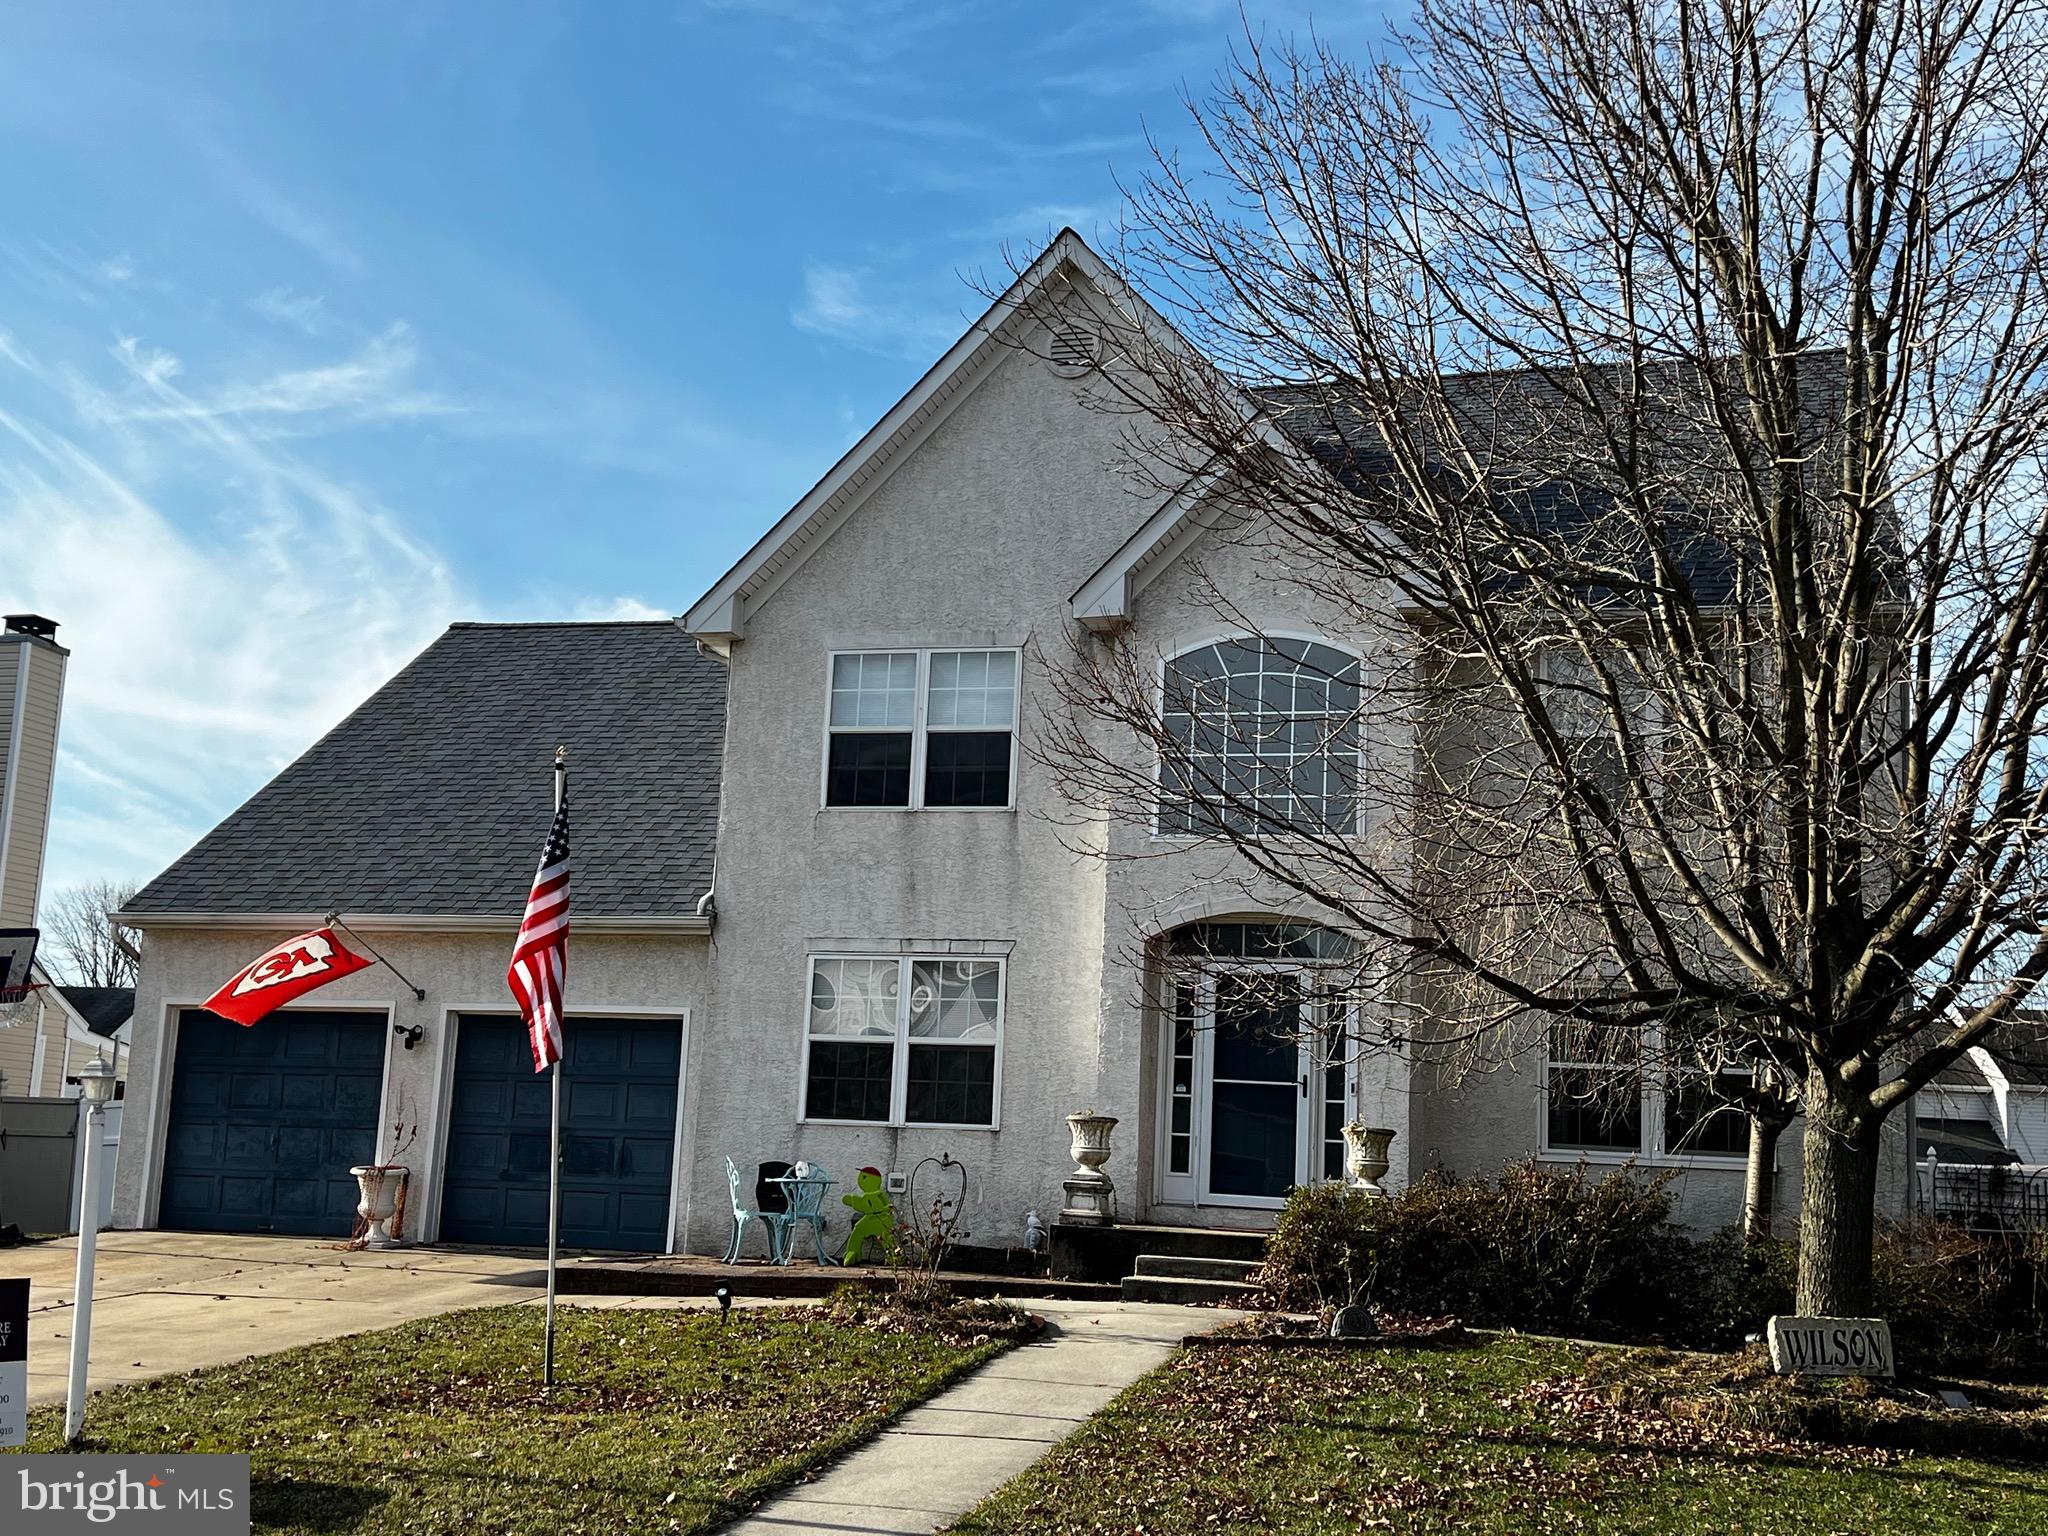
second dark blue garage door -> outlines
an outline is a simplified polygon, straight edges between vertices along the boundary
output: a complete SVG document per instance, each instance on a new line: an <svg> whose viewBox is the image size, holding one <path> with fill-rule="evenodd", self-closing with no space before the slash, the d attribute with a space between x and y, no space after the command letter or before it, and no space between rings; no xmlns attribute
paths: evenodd
<svg viewBox="0 0 2048 1536"><path fill-rule="evenodd" d="M571 1018L566 1026L563 1074L562 1245L569 1247L655 1252L666 1247L680 1067L680 1028L677 1021ZM440 1235L443 1241L534 1247L546 1241L550 1096L548 1075L535 1073L524 1027L517 1018L465 1014L459 1022Z"/></svg>

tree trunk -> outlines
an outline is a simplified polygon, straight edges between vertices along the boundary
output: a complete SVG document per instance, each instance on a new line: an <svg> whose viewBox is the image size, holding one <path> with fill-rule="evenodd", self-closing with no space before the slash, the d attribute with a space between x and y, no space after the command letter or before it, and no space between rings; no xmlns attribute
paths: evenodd
<svg viewBox="0 0 2048 1536"><path fill-rule="evenodd" d="M1775 1212L1775 1157L1781 1135L1788 1122L1778 1117L1753 1112L1748 1116L1749 1134L1744 1190L1743 1231L1745 1244L1755 1245L1771 1239Z"/></svg>
<svg viewBox="0 0 2048 1536"><path fill-rule="evenodd" d="M1810 1080L1805 1102L1804 1160L1797 1304L1801 1316L1867 1316L1871 1301L1875 1190L1879 1156L1878 1123L1817 1073Z"/></svg>

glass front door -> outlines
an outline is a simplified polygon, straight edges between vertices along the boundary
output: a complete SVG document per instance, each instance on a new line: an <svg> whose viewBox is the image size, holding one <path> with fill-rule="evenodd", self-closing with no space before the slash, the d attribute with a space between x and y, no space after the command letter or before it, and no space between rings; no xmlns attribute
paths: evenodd
<svg viewBox="0 0 2048 1536"><path fill-rule="evenodd" d="M1280 967L1246 967L1179 981L1165 1045L1161 1121L1161 1194L1166 1200L1201 1204L1278 1206L1294 1185L1342 1173L1341 1126L1347 1115L1347 1079L1340 1010L1318 995L1308 972Z"/></svg>
<svg viewBox="0 0 2048 1536"><path fill-rule="evenodd" d="M1301 1136L1304 1108L1303 1024L1304 1000L1298 976L1285 972L1231 972L1214 977L1207 1192L1214 1196L1279 1200L1299 1181Z"/></svg>

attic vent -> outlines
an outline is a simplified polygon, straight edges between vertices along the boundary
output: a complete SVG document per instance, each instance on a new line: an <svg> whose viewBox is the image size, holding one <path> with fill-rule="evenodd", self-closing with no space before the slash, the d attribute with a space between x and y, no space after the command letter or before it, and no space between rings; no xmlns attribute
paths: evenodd
<svg viewBox="0 0 2048 1536"><path fill-rule="evenodd" d="M1053 331L1049 344L1049 358L1058 367L1080 370L1092 367L1096 360L1095 340L1089 333L1077 326L1063 326Z"/></svg>

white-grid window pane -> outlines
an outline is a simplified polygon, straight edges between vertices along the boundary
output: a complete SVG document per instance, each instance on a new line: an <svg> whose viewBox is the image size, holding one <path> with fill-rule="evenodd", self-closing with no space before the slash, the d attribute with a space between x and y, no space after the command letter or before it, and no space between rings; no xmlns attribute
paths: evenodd
<svg viewBox="0 0 2048 1536"><path fill-rule="evenodd" d="M1176 747L1161 756L1161 832L1196 833L1223 827L1239 831L1353 831L1356 826L1361 741L1359 662L1335 648L1307 641L1246 639L1220 642L1177 657L1167 669L1163 724Z"/></svg>
<svg viewBox="0 0 2048 1536"><path fill-rule="evenodd" d="M822 959L814 961L809 1012L809 1030L812 1036L855 1036L893 1039L897 1031L899 984L899 966L895 960L851 959Z"/></svg>
<svg viewBox="0 0 2048 1536"><path fill-rule="evenodd" d="M910 729L915 719L917 661L915 652L846 654L833 658L830 722L834 728Z"/></svg>
<svg viewBox="0 0 2048 1536"><path fill-rule="evenodd" d="M928 724L935 728L1011 728L1014 722L1017 656L1011 652L933 652L931 659Z"/></svg>

